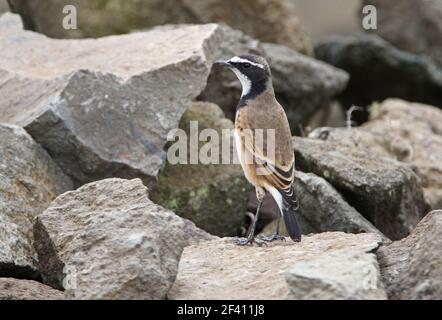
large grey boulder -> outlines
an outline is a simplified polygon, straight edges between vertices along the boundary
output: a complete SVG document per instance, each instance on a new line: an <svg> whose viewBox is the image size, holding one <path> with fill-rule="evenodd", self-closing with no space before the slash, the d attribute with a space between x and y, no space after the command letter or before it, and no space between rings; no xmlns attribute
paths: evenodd
<svg viewBox="0 0 442 320"><path fill-rule="evenodd" d="M65 300L65 295L63 291L57 290L38 282L31 280L23 280L11 278L0 278L0 300Z"/></svg>
<svg viewBox="0 0 442 320"><path fill-rule="evenodd" d="M329 231L341 231L349 233L357 233L366 232L375 233L382 237L385 242L389 240L353 207L349 205L339 192L328 182L323 178L311 173L304 173L300 171L295 171L295 188L299 201L300 206L296 213L298 217L303 234L324 232ZM273 233L276 226L276 221L265 228L264 233ZM283 234L287 235L285 228L283 228ZM285 226L281 221L281 227Z"/></svg>
<svg viewBox="0 0 442 320"><path fill-rule="evenodd" d="M223 54L222 46L228 46L243 34L239 32L233 32L230 28L214 24L161 28L146 32L96 39L74 40L54 40L33 32L23 31L17 15L5 14L0 19L0 84L0 121L13 123L24 127L48 152L77 185L103 178L116 176L127 178L140 177L147 185L152 185L165 160L164 147L167 141L167 133L178 126L179 120L191 101L202 91L214 60Z"/></svg>
<svg viewBox="0 0 442 320"><path fill-rule="evenodd" d="M36 278L38 274L36 262L36 254L33 248L32 225L33 218L44 211L55 197L73 187L72 182L67 178L42 147L37 144L22 128L12 125L0 124L0 277L19 277Z"/></svg>
<svg viewBox="0 0 442 320"><path fill-rule="evenodd" d="M262 46L271 66L272 75L272 79L278 100L285 109L293 132L299 130L298 124L305 122L315 111L327 108L333 98L342 92L346 88L349 78L348 73L321 61L303 55L283 46L270 43L263 43Z"/></svg>
<svg viewBox="0 0 442 320"><path fill-rule="evenodd" d="M374 5L377 9L377 30L370 30L381 36L399 48L403 50L425 55L430 57L442 67L442 3L438 0L427 0L423 1L411 0L404 0L396 2L385 0L364 0L362 5Z"/></svg>
<svg viewBox="0 0 442 320"><path fill-rule="evenodd" d="M301 261L294 264L289 270L286 277L290 290L289 298L299 300L387 300L387 294L380 273L376 255L368 252L356 252L343 250L338 252L326 253L310 260Z"/></svg>
<svg viewBox="0 0 442 320"><path fill-rule="evenodd" d="M190 155L187 154L187 164L173 164L167 163L164 169L160 172L157 184L151 194L151 200L173 211L177 214L192 221L199 227L214 235L223 236L234 236L238 234L246 219L246 205L247 191L251 189L239 164L221 164L221 154L223 141L213 141L219 143L220 153L218 157L218 164L190 164ZM226 119L221 109L213 103L201 102L194 102L187 109L180 121L179 127L190 137L190 127L191 121L198 121L198 136L205 129L214 129L221 140L223 130L233 130L232 120ZM235 152L234 147L233 137L229 135L230 148L226 150L230 156ZM200 142L197 150L199 154L208 142Z"/></svg>
<svg viewBox="0 0 442 320"><path fill-rule="evenodd" d="M437 66L431 59L415 54L400 50L381 38L373 34L359 34L355 35L336 35L328 37L318 43L315 48L315 57L350 73L350 79L347 89L338 99L347 107L352 105L367 106L374 101L381 101L391 97L395 97L407 100L425 103L442 108L442 68Z"/></svg>
<svg viewBox="0 0 442 320"><path fill-rule="evenodd" d="M335 253L335 259L329 259L335 263L342 262L347 255L352 254L364 255L368 252L376 250L382 241L378 235L367 233L355 235L338 232L327 232L303 237L302 242L294 243L289 239L285 242L274 242L265 247L251 246L238 246L234 244L232 238L224 238L186 247L181 258L177 278L167 297L172 300L213 299L291 299L297 288L292 286L286 280L289 271L296 263L307 262L313 262L323 256ZM374 268L372 276L377 281L377 268L375 258L370 261L364 258L363 260L353 259L346 262L351 269L363 267ZM356 286L350 282L361 279L350 274L342 280L345 286ZM312 283L311 293L320 287ZM323 273L329 271L328 266L323 265ZM343 298L338 294L333 296L329 294L330 298ZM360 287L364 283L359 283Z"/></svg>
<svg viewBox="0 0 442 320"><path fill-rule="evenodd" d="M387 99L381 103L372 105L369 121L356 128L320 128L310 133L310 136L329 141L334 141L346 144L351 148L362 148L367 150L371 153L383 157L387 157L410 164L420 178L426 199L433 209L442 208L442 111L438 108L417 103L413 103L397 99Z"/></svg>
<svg viewBox="0 0 442 320"><path fill-rule="evenodd" d="M45 283L60 289L64 289L68 298L85 299L163 299L174 281L177 272L179 260L184 247L204 239L213 239L214 237L199 229L191 222L177 216L172 212L152 203L148 198L147 190L140 179L128 180L113 178L87 184L75 191L68 192L58 197L45 212L36 218L34 226L35 247L39 257L39 269Z"/></svg>
<svg viewBox="0 0 442 320"><path fill-rule="evenodd" d="M294 142L297 168L305 172L311 172L324 178L342 193L347 202L351 205L390 239L398 239L407 235L414 227L428 210L428 206L424 199L423 193L419 177L413 171L410 166L392 159L380 157L369 152L362 148L356 148L343 143L332 141L323 141L319 139L295 137Z"/></svg>
<svg viewBox="0 0 442 320"><path fill-rule="evenodd" d="M96 37L113 34L127 33L135 29L143 29L159 25L169 24L221 22L263 41L273 42L286 45L303 53L310 54L312 50L311 44L297 16L297 10L289 0L244 0L240 2L233 0L206 0L202 1L186 0L146 0L140 1L110 0L102 1L98 3L87 0L45 0L45 4L30 0L9 0L13 10L21 15L27 29L43 33L51 37L64 38ZM65 16L62 9L66 5L73 5L77 8L78 18L77 29L64 29L61 22Z"/></svg>
<svg viewBox="0 0 442 320"><path fill-rule="evenodd" d="M390 299L433 300L438 300L442 299L442 259L441 255L442 241L442 210L437 210L429 213L424 218L407 238L401 240L380 248L378 252L378 257L382 275L387 288Z"/></svg>

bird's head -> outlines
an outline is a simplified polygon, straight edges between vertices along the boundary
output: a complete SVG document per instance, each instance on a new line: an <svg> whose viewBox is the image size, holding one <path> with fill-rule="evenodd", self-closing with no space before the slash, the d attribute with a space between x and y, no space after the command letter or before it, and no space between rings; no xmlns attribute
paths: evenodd
<svg viewBox="0 0 442 320"><path fill-rule="evenodd" d="M247 97L257 95L265 90L269 90L273 91L270 68L265 58L255 55L244 55L240 56L236 56L228 60L215 62L215 65L228 67L234 72L240 81L242 86L242 97Z"/></svg>

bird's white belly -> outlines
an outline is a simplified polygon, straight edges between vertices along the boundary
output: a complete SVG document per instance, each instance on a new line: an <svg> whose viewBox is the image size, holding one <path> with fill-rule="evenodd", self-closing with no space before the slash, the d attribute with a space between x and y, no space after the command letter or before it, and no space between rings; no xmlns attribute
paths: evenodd
<svg viewBox="0 0 442 320"><path fill-rule="evenodd" d="M253 185L254 185L254 183L250 177L247 172L247 170L243 161L242 153L241 140L241 135L238 129L235 129L234 132L235 144L238 158L242 168L245 176L249 182Z"/></svg>
<svg viewBox="0 0 442 320"><path fill-rule="evenodd" d="M280 214L282 215L283 207L283 201L281 193L274 187L270 186L266 186L265 189L271 194L278 206L280 210Z"/></svg>

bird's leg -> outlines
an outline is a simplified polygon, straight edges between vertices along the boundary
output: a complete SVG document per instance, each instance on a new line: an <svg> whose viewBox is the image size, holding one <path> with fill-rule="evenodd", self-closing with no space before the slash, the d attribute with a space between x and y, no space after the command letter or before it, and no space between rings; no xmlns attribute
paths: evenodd
<svg viewBox="0 0 442 320"><path fill-rule="evenodd" d="M279 229L280 229L280 225L281 215L279 215L276 224L276 229L274 234L265 236L265 235L260 237L260 240L267 242L271 242L276 240L280 240L285 241L285 237L281 235Z"/></svg>
<svg viewBox="0 0 442 320"><path fill-rule="evenodd" d="M255 243L259 246L261 246L266 243L264 242L259 239L255 239L254 235L257 221L258 221L259 215L262 205L263 199L265 195L265 193L264 189L260 188L256 188L257 197L258 199L258 203L257 210L246 238L235 238L235 244L243 246L249 244Z"/></svg>

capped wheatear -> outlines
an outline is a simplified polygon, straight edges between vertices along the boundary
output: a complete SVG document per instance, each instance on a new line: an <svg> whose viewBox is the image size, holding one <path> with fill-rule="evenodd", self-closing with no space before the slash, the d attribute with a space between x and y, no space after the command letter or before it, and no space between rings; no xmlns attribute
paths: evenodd
<svg viewBox="0 0 442 320"><path fill-rule="evenodd" d="M298 202L294 188L294 152L292 144L292 138L288 121L284 110L275 98L272 82L270 68L264 57L253 55L234 56L228 61L216 61L216 65L228 67L235 73L242 85L242 95L236 108L235 125L235 139L238 156L243 170L248 181L255 186L258 203L257 210L246 238L235 238L237 245L246 245L254 242L260 245L267 241L271 241L284 238L279 233L279 223L282 215L288 232L292 240L301 241L301 232L294 212L298 207ZM255 239L254 234L256 225L264 196L268 191L279 206L280 213L277 223L275 235Z"/></svg>

